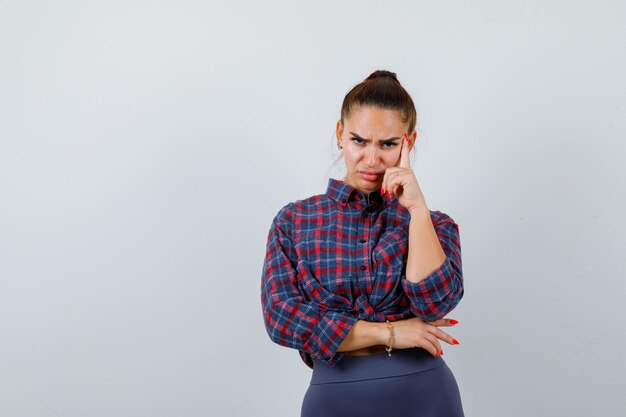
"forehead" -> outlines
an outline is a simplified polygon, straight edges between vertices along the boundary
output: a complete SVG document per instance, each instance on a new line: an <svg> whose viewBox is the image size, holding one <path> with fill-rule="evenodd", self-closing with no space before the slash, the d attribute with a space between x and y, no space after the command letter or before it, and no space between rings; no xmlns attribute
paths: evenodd
<svg viewBox="0 0 626 417"><path fill-rule="evenodd" d="M352 109L348 117L344 118L345 128L361 135L366 135L365 137L370 134L376 136L383 135L383 136L403 133L406 127L402 120L402 112L399 110L384 109L371 106L357 106Z"/></svg>

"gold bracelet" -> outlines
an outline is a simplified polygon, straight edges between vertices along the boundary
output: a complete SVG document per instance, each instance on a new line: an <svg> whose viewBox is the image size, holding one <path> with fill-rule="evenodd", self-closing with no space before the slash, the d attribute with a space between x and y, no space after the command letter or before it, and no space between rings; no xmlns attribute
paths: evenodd
<svg viewBox="0 0 626 417"><path fill-rule="evenodd" d="M389 340L388 345L386 348L386 350L389 356L391 356L392 347L393 343L393 338L395 335L394 327L393 327L389 321L390 320L386 320L386 322L390 331L390 336Z"/></svg>

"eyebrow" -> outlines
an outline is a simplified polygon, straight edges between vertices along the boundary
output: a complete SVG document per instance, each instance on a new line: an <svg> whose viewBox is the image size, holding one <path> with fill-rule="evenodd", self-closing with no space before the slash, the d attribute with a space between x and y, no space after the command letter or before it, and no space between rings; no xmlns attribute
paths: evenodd
<svg viewBox="0 0 626 417"><path fill-rule="evenodd" d="M393 138L385 139L381 139L380 142L383 143L389 143L402 138L399 137L391 137ZM359 139L366 141L370 141L370 139L364 138L357 134L353 132L348 132Z"/></svg>

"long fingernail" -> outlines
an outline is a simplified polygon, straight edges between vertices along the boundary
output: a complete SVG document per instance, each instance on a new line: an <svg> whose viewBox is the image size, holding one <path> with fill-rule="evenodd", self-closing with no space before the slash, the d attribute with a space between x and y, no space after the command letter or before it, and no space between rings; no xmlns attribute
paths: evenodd
<svg viewBox="0 0 626 417"><path fill-rule="evenodd" d="M440 352L440 355L443 355L444 353L442 349Z"/></svg>
<svg viewBox="0 0 626 417"><path fill-rule="evenodd" d="M450 324L458 324L458 321L453 319L451 319L449 320Z"/></svg>
<svg viewBox="0 0 626 417"><path fill-rule="evenodd" d="M385 190L384 187L381 187L381 194L385 195L383 194L385 194Z"/></svg>
<svg viewBox="0 0 626 417"><path fill-rule="evenodd" d="M407 143L408 141L408 137L407 133L404 133L404 139Z"/></svg>
<svg viewBox="0 0 626 417"><path fill-rule="evenodd" d="M453 337L452 342L452 343L456 345L457 344L459 344L459 342L455 339Z"/></svg>

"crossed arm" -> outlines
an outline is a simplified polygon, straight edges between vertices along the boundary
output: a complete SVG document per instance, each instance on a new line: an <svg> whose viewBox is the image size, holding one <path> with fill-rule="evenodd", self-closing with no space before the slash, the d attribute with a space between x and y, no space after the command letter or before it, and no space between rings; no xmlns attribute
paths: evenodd
<svg viewBox="0 0 626 417"><path fill-rule="evenodd" d="M389 335L386 324L359 320L347 313L328 310L320 303L304 299L298 289L296 272L297 256L288 232L289 218L286 211L282 210L275 219L269 232L261 286L261 297L267 333L275 343L307 352L313 357L333 365L349 351L386 343ZM440 320L458 304L463 294L463 285L458 228L455 222L444 214L434 226L428 210L412 214L409 226L409 244L406 275L401 278L404 291L410 302L411 310L417 320L408 319L404 325L419 326L418 322ZM414 342L406 340L407 345Z"/></svg>

